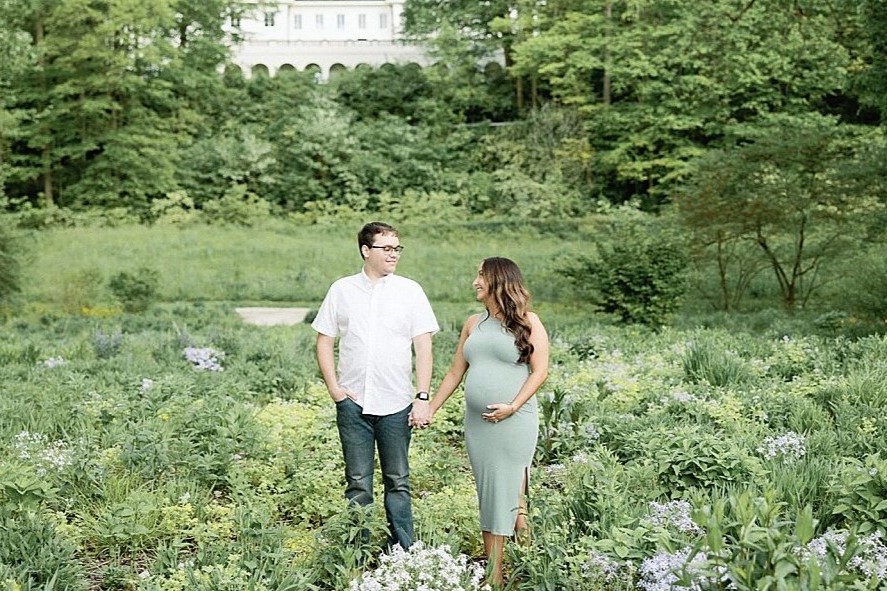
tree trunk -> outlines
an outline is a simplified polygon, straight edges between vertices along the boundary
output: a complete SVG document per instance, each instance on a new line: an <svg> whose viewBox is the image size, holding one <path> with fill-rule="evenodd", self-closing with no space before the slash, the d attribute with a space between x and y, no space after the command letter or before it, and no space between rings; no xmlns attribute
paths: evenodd
<svg viewBox="0 0 887 591"><path fill-rule="evenodd" d="M55 201L54 194L54 188L52 166L52 152L51 145L48 144L42 147L41 159L43 187L43 197L44 205L48 207L53 205ZM38 15L35 21L34 30L34 37L35 45L39 47L43 43L45 31L44 28L44 23L42 15ZM42 66L42 57L40 57L38 63ZM45 92L46 90L45 77L43 81Z"/></svg>

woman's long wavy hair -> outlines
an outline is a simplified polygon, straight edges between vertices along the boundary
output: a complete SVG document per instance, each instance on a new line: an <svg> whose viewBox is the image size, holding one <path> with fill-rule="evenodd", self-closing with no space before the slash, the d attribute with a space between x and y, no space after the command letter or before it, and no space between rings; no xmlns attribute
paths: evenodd
<svg viewBox="0 0 887 591"><path fill-rule="evenodd" d="M517 265L510 259L499 257L492 257L482 260L481 269L489 294L502 315L502 323L506 330L514 336L515 345L519 352L518 363L528 363L534 349L529 340L531 332L531 327L529 319L530 303L531 296L526 286L521 272Z"/></svg>

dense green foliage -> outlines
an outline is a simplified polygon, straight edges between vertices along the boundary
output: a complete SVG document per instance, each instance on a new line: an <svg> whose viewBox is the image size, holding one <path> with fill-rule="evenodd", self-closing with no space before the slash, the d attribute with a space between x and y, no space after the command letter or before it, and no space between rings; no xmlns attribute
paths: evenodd
<svg viewBox="0 0 887 591"><path fill-rule="evenodd" d="M316 370L310 327L246 327L231 310L236 305L268 302L314 308L331 281L357 268L354 230L371 217L398 224L406 249L399 271L423 283L445 329L435 337L435 382L446 371L463 319L476 309L469 283L481 257L510 256L522 266L553 342L552 375L541 393L540 439L531 498L532 540L507 547L511 591L653 589L667 583L736 589L874 589L883 584L887 495L885 388L887 164L883 117L887 109L887 4L882 0L710 0L406 1L406 32L429 43L435 67L401 65L341 73L321 85L301 71L245 78L228 66L224 26L250 5L231 0L0 0L0 368L0 586L4 591L96 588L135 591L333 590L376 568L384 537L381 511L346 511L341 500L341 462L329 403ZM417 534L427 544L478 559L482 548L457 396L412 448Z"/></svg>
<svg viewBox="0 0 887 591"><path fill-rule="evenodd" d="M786 139L793 130L834 125L837 135L874 138L883 102L884 26L882 2L863 0L797 2L719 0L701 5L665 1L561 0L554 2L406 2L406 33L426 41L437 65L422 69L410 64L339 72L328 83L317 84L308 72L282 72L274 78L258 74L246 80L227 65L226 22L248 7L232 0L197 3L189 0L116 1L55 0L0 4L0 185L15 207L121 208L149 220L153 204L179 194L199 210L218 200L264 200L277 211L385 210L386 198L420 200L437 191L476 214L516 210L528 218L592 212L602 197L616 204L636 197L646 210L664 206L685 181L696 182L695 159L757 141L773 132Z"/></svg>
<svg viewBox="0 0 887 591"><path fill-rule="evenodd" d="M476 3L409 0L404 13L407 34L426 41L437 64L426 68L403 64L341 72L319 85L309 73L288 71L245 78L227 64L224 26L246 6L236 2L54 0L0 4L0 189L19 227L127 225L137 223L182 227L203 223L260 227L282 217L304 224L357 224L371 217L431 224L467 221L548 230L602 246L597 256L633 239L629 229L598 238L594 229L612 205L628 205L662 218L689 255L688 292L674 292L650 321L660 324L678 302L730 311L781 305L795 311L809 308L868 321L882 318L882 265L870 265L882 256L887 225L887 175L883 126L884 6L878 0L710 2L575 0ZM644 274L627 275L630 285L615 289L608 297L627 303L650 288ZM263 291L258 299L288 299L275 287ZM589 266L576 285L596 285ZM131 272L139 261L115 271ZM69 309L79 300L72 288Z"/></svg>
<svg viewBox="0 0 887 591"><path fill-rule="evenodd" d="M345 510L333 409L315 367L310 326L264 327L243 324L229 304L157 304L145 312L21 318L0 325L0 414L0 527L0 584L9 589L126 589L139 591L337 589L374 568L386 537L381 503L367 512ZM654 589L654 582L685 576L723 588L752 591L766 577L787 588L811 589L806 580L817 572L821 589L876 589L884 560L883 531L887 498L883 404L887 400L884 337L848 338L801 334L788 316L774 319L762 330L616 328L594 317L543 301L539 310L554 335L551 376L539 395L542 434L532 477L530 516L534 534L528 544L506 546L511 591ZM414 436L412 474L418 537L431 548L445 545L476 563L481 551L474 492L461 432L461 395L457 393L428 430ZM444 329L435 339L435 382L445 373L468 302L461 308L434 303Z"/></svg>

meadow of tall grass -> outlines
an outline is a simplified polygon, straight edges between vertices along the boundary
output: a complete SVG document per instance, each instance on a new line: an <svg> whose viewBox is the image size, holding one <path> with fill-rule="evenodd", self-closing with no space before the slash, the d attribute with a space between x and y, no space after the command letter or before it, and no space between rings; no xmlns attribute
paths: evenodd
<svg viewBox="0 0 887 591"><path fill-rule="evenodd" d="M243 324L232 307L249 303L316 306L331 281L359 267L353 227L297 229L283 224L250 229L135 227L52 230L35 235L20 311L0 325L0 590L252 591L374 589L385 580L392 590L419 589L424 572L445 589L479 589L475 566L483 566L473 486L462 442L460 394L414 440L411 460L416 526L422 545L409 554L383 559L384 519L380 506L364 511L346 509L342 495L342 468L332 408L313 361L313 333L308 325L265 327ZM738 589L880 589L887 578L887 418L887 338L803 332L803 325L769 312L750 325L620 326L591 312L555 272L559 262L589 247L580 233L567 236L465 226L405 226L402 272L424 283L444 328L435 338L435 384L447 369L464 315L478 309L469 286L479 259L493 254L513 257L525 270L543 319L552 327L552 372L539 397L541 435L531 478L530 514L533 535L523 544L508 544L506 571L510 591ZM151 268L159 274L157 299L141 312L126 312L106 286L110 275Z"/></svg>
<svg viewBox="0 0 887 591"><path fill-rule="evenodd" d="M356 243L357 226L303 226L271 222L256 228L206 226L128 226L112 228L58 228L34 234L33 255L23 282L23 297L27 302L60 303L66 284L76 284L84 275L105 279L113 273L147 267L157 270L160 278L159 300L164 301L226 301L319 304L330 283L338 277L358 271L361 262ZM512 257L522 268L539 301L563 301L570 285L555 272L558 265L575 253L591 248L581 235L568 241L559 237L465 225L400 225L405 250L397 271L422 283L432 301L455 303L472 300L471 284L479 261L486 256ZM96 296L110 298L106 292Z"/></svg>

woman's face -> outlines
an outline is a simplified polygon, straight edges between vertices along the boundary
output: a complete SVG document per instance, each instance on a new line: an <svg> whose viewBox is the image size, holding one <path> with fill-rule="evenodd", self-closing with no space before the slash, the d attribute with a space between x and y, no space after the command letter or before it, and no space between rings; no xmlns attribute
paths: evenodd
<svg viewBox="0 0 887 591"><path fill-rule="evenodd" d="M476 298L478 301L485 302L490 296L487 283L483 273L482 265L480 265L477 271L477 275L472 284L476 294Z"/></svg>

